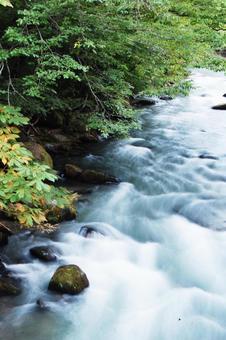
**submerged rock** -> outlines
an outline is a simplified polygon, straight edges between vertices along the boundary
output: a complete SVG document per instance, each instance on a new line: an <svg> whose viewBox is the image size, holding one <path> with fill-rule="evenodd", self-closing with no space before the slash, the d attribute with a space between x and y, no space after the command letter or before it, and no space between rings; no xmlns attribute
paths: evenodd
<svg viewBox="0 0 226 340"><path fill-rule="evenodd" d="M39 309L44 311L49 309L49 307L46 303L42 298L39 298L36 302L36 304Z"/></svg>
<svg viewBox="0 0 226 340"><path fill-rule="evenodd" d="M86 275L78 266L74 265L65 265L60 267L59 267L54 274L49 283L48 289L52 291L56 291L56 292L74 295L81 293L83 290L89 286L89 282L87 277Z"/></svg>
<svg viewBox="0 0 226 340"><path fill-rule="evenodd" d="M72 164L66 164L65 167L65 173L66 177L73 178L78 178L82 173L82 169L76 165Z"/></svg>
<svg viewBox="0 0 226 340"><path fill-rule="evenodd" d="M217 110L226 110L226 103L224 103L222 104L216 105L212 107L212 109Z"/></svg>
<svg viewBox="0 0 226 340"><path fill-rule="evenodd" d="M27 142L26 144L25 142L25 147L29 150L30 150L33 155L35 159L47 165L52 168L53 166L53 161L50 155L49 154L42 145L34 142Z"/></svg>
<svg viewBox="0 0 226 340"><path fill-rule="evenodd" d="M46 262L51 262L56 261L57 257L52 248L51 248L47 246L38 246L30 249L30 254L34 257Z"/></svg>
<svg viewBox="0 0 226 340"><path fill-rule="evenodd" d="M21 283L19 279L8 276L3 276L1 277L0 278L0 296L13 295L15 296L21 294L22 290L21 287Z"/></svg>
<svg viewBox="0 0 226 340"><path fill-rule="evenodd" d="M81 180L84 182L93 184L97 184L114 183L118 183L118 180L113 176L111 176L101 172L93 170L86 170L82 172L81 176Z"/></svg>
<svg viewBox="0 0 226 340"><path fill-rule="evenodd" d="M135 96L132 100L132 105L140 107L147 106L155 105L156 103L156 102L152 97L146 96Z"/></svg>
<svg viewBox="0 0 226 340"><path fill-rule="evenodd" d="M222 97L226 97L226 93L222 95L224 96Z"/></svg>
<svg viewBox="0 0 226 340"><path fill-rule="evenodd" d="M218 160L219 159L215 156L207 154L202 154L198 156L200 157L198 158L203 159Z"/></svg>

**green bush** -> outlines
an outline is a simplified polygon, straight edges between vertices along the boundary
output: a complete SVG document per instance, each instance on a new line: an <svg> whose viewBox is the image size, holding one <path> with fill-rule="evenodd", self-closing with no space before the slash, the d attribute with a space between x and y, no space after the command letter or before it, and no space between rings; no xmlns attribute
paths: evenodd
<svg viewBox="0 0 226 340"><path fill-rule="evenodd" d="M30 227L44 224L48 221L46 217L50 209L55 208L60 208L71 207L76 196L71 195L66 189L58 188L46 183L53 183L57 178L56 174L48 166L35 161L31 153L25 148L23 144L18 141L20 131L19 127L28 124L28 119L22 116L19 110L13 107L0 105L0 179L1 183L0 192L0 210L8 216L18 220L21 225Z"/></svg>

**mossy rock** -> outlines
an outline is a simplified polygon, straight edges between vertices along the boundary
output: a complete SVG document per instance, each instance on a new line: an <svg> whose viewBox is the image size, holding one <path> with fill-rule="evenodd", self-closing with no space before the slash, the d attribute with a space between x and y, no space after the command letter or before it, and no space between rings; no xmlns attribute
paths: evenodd
<svg viewBox="0 0 226 340"><path fill-rule="evenodd" d="M6 276L2 276L4 277L0 277L0 296L5 296L10 295L15 296L21 294L22 290L21 287L20 282L18 279Z"/></svg>
<svg viewBox="0 0 226 340"><path fill-rule="evenodd" d="M53 162L52 158L42 145L34 142L27 142L26 144L25 142L25 147L29 150L30 150L33 155L35 159L47 165L52 168L53 168Z"/></svg>
<svg viewBox="0 0 226 340"><path fill-rule="evenodd" d="M46 217L49 223L53 224L57 224L62 222L64 221L68 221L72 220L76 218L76 211L75 206L73 203L70 207L62 208L61 208L54 206L49 209L46 215Z"/></svg>
<svg viewBox="0 0 226 340"><path fill-rule="evenodd" d="M48 289L52 291L55 291L59 293L67 294L76 295L80 293L86 288L89 286L89 282L87 277L85 273L76 265L65 265L60 267L59 267L54 274L49 283Z"/></svg>
<svg viewBox="0 0 226 340"><path fill-rule="evenodd" d="M76 165L72 164L66 164L65 167L65 173L66 177L71 178L77 178L81 175L82 171L82 169Z"/></svg>
<svg viewBox="0 0 226 340"><path fill-rule="evenodd" d="M118 180L114 177L98 171L88 169L88 170L83 171L81 175L81 180L86 183L95 184L101 184L114 183L118 183Z"/></svg>

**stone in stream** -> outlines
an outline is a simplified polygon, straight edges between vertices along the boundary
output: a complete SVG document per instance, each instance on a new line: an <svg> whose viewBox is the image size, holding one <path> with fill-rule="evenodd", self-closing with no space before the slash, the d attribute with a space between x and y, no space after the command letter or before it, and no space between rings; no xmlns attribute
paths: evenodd
<svg viewBox="0 0 226 340"><path fill-rule="evenodd" d="M226 97L226 93L222 95L224 96L222 97Z"/></svg>
<svg viewBox="0 0 226 340"><path fill-rule="evenodd" d="M200 157L198 158L203 159L218 160L219 159L215 156L207 154L206 155L205 153L198 156Z"/></svg>
<svg viewBox="0 0 226 340"><path fill-rule="evenodd" d="M72 164L66 164L65 167L65 173L66 177L71 178L78 178L82 173L82 169L76 165Z"/></svg>
<svg viewBox="0 0 226 340"><path fill-rule="evenodd" d="M226 103L222 103L224 104L219 104L212 107L212 109L217 110L226 110Z"/></svg>
<svg viewBox="0 0 226 340"><path fill-rule="evenodd" d="M56 261L57 257L52 248L47 246L38 246L30 249L30 254L34 257L46 262L51 262Z"/></svg>
<svg viewBox="0 0 226 340"><path fill-rule="evenodd" d="M0 296L5 296L10 295L15 296L21 294L22 290L21 287L21 283L19 279L12 277L7 276L3 276L1 277L0 278Z"/></svg>
<svg viewBox="0 0 226 340"><path fill-rule="evenodd" d="M60 266L56 271L52 277L49 283L48 289L56 292L65 294L76 295L80 293L86 288L89 286L89 282L87 277L85 273L76 265L68 265Z"/></svg>
<svg viewBox="0 0 226 340"><path fill-rule="evenodd" d="M160 98L158 99L168 101L169 100L173 100L173 97L168 95L163 95L158 97Z"/></svg>
<svg viewBox="0 0 226 340"><path fill-rule="evenodd" d="M92 226L88 226L88 225L86 226L82 226L80 229L79 234L86 238L89 238L96 234L98 235L98 234L102 236L106 236L107 235L102 232L98 230L94 227Z"/></svg>
<svg viewBox="0 0 226 340"><path fill-rule="evenodd" d="M139 107L155 105L156 103L156 102L152 97L146 96L137 96L133 97L132 101L132 105Z"/></svg>
<svg viewBox="0 0 226 340"><path fill-rule="evenodd" d="M117 178L114 177L98 171L92 170L86 170L82 172L81 176L81 180L86 183L95 184L102 184L113 183L117 183L119 182Z"/></svg>
<svg viewBox="0 0 226 340"><path fill-rule="evenodd" d="M42 298L39 298L36 302L36 304L39 309L44 311L49 309L49 307L46 303Z"/></svg>

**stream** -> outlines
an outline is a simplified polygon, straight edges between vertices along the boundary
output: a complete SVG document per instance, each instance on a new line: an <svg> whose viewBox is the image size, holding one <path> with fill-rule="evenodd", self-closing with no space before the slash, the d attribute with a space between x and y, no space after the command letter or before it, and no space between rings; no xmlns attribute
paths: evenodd
<svg viewBox="0 0 226 340"><path fill-rule="evenodd" d="M0 317L0 339L5 340L90 340L226 340L226 111L211 110L212 106L226 101L222 96L226 91L226 78L223 74L200 69L193 71L191 77L194 86L189 96L176 98L170 101L160 101L155 105L141 111L139 118L143 127L127 140L113 141L96 146L79 163L84 166L102 169L121 179L120 184L95 187L88 199L79 202L79 220L65 223L56 235L47 239L27 233L11 238L4 255L14 253L15 258L22 256L23 262L7 266L24 280L24 291L21 296L10 298L1 298ZM57 296L47 290L48 283L56 268L62 264L77 264L86 273L91 286L78 296ZM57 263L45 263L29 258L30 246L48 244L56 248L60 255ZM79 234L79 229L85 225L92 226L100 231L88 239ZM44 311L37 309L36 302L41 297L50 307Z"/></svg>

